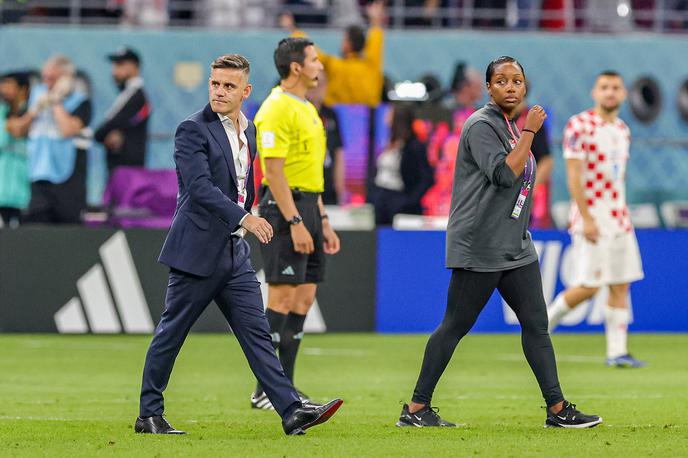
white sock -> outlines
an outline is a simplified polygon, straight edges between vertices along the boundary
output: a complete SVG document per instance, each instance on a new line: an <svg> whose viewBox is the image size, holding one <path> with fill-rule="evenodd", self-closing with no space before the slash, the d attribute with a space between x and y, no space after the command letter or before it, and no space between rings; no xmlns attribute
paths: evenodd
<svg viewBox="0 0 688 458"><path fill-rule="evenodd" d="M570 310L569 306L566 302L563 291L559 294L558 294L547 311L549 318L549 324L548 329L551 334L559 323Z"/></svg>
<svg viewBox="0 0 688 458"><path fill-rule="evenodd" d="M605 311L605 328L607 347L607 358L616 358L627 354L627 330L630 317L630 313L628 308L617 308L607 305Z"/></svg>

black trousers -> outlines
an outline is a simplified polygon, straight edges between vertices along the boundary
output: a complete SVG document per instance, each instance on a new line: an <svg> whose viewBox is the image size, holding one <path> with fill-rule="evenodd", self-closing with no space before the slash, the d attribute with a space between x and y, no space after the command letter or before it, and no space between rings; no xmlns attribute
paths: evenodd
<svg viewBox="0 0 688 458"><path fill-rule="evenodd" d="M43 180L31 182L31 198L28 210L23 222L27 223L48 224L81 224L81 212L87 207L86 177L87 173L87 162L86 151L78 150L75 167L73 173L65 183L56 184Z"/></svg>
<svg viewBox="0 0 688 458"><path fill-rule="evenodd" d="M422 367L412 399L416 403L429 404L436 386L460 340L469 332L485 305L496 288L515 313L521 325L522 331L521 337L523 350L527 360L538 381L542 394L548 407L564 400L559 384L554 353L548 331L548 320L545 301L543 295L539 263L536 261L528 265L510 270L495 272L475 272L462 269L453 270L449 287L446 314L441 324L430 337L426 347Z"/></svg>
<svg viewBox="0 0 688 458"><path fill-rule="evenodd" d="M9 226L12 227L18 224L19 220L20 220L21 210L17 208L7 207L0 207L0 216L5 226Z"/></svg>

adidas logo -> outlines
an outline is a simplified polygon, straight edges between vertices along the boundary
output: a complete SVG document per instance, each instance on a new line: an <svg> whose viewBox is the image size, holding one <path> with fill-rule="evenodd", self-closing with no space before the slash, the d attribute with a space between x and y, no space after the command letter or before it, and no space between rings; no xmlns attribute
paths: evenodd
<svg viewBox="0 0 688 458"><path fill-rule="evenodd" d="M292 276L295 275L295 272L292 266L288 266L280 273L283 275L288 275Z"/></svg>
<svg viewBox="0 0 688 458"><path fill-rule="evenodd" d="M78 297L72 298L55 313L54 317L57 330L61 333L86 333L90 331L94 333L119 333L123 331L127 333L151 333L154 328L150 313L124 232L118 231L98 249L102 263L96 264L77 280Z"/></svg>
<svg viewBox="0 0 688 458"><path fill-rule="evenodd" d="M307 315L304 325L304 332L311 333L323 333L327 331L327 327L319 306L318 301L316 297ZM261 268L256 275L257 279L261 284L261 292L265 308L268 303L268 285L265 279L265 271ZM280 334L276 334L278 339Z"/></svg>

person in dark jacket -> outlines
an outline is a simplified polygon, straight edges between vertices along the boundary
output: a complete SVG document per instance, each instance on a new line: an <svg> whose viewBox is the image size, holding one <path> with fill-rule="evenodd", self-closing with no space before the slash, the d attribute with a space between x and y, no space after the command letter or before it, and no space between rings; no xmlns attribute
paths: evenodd
<svg viewBox="0 0 688 458"><path fill-rule="evenodd" d="M427 160L426 146L416 136L413 130L415 116L410 106L401 104L392 107L390 115L391 121L389 141L377 160L377 171L374 182L375 186L373 201L375 208L376 224L381 225L391 225L394 215L401 213L410 214L422 214L421 198L433 184L433 171Z"/></svg>
<svg viewBox="0 0 688 458"><path fill-rule="evenodd" d="M112 63L112 75L120 93L107 113L103 122L96 130L94 136L96 141L103 144L106 150L108 170L111 174L114 168L120 166L144 166L148 131L148 122L150 118L151 109L143 88L144 83L140 73L140 57L135 51L129 48L122 48L107 57Z"/></svg>
<svg viewBox="0 0 688 458"><path fill-rule="evenodd" d="M456 427L454 423L443 420L431 403L435 389L458 344L473 326L493 292L497 290L516 315L521 326L521 341L524 354L537 380L548 409L544 427L587 428L602 423L602 417L581 413L576 406L565 399L559 382L554 351L547 328L547 316L537 251L527 228L532 205L532 186L536 178L536 164L531 149L533 140L547 116L543 108L535 104L530 110L523 129L519 131L514 122L526 93L525 71L517 60L507 55L492 61L487 67L485 80L490 102L470 116L463 127L455 171L451 208L446 235L446 267L452 270L447 297L446 313L441 323L428 340L419 377L410 403L403 405L397 427Z"/></svg>

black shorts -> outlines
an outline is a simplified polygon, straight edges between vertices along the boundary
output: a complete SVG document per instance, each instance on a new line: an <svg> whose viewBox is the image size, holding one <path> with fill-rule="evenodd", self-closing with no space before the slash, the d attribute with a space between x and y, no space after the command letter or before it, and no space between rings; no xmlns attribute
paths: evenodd
<svg viewBox="0 0 688 458"><path fill-rule="evenodd" d="M322 225L318 203L319 194L301 192L296 190L292 191L296 207L314 241L314 252L310 254L303 254L295 252L292 240L289 223L285 220L268 188L262 187L259 208L260 215L268 221L273 228L273 237L269 244L260 244L266 279L267 283L282 284L294 284L319 283L324 280L326 260L323 245L324 240Z"/></svg>

